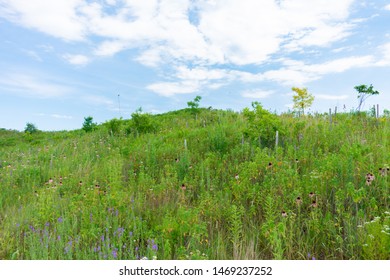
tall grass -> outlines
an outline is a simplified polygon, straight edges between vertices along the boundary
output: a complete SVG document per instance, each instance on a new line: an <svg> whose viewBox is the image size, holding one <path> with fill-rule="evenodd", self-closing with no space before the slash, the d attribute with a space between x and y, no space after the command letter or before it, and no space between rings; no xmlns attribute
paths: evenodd
<svg viewBox="0 0 390 280"><path fill-rule="evenodd" d="M390 259L390 244L389 173L382 177L378 168L388 168L390 163L390 119L376 119L365 115L337 114L330 125L327 115L308 116L297 118L289 114L278 116L284 128L278 147L267 147L243 134L248 121L240 114L228 111L201 110L196 117L186 110L153 116L157 132L126 135L125 120L122 129L114 134L104 125L89 134L82 131L60 132L43 132L32 135L0 130L0 259L276 259ZM367 184L366 173L372 173L376 178Z"/></svg>

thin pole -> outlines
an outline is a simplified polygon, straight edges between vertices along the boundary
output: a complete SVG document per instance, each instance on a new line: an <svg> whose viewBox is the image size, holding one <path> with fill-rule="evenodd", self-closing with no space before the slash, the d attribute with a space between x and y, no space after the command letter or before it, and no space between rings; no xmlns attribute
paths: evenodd
<svg viewBox="0 0 390 280"><path fill-rule="evenodd" d="M120 94L118 94L118 103L119 113L120 117L122 117L121 113L120 100Z"/></svg>

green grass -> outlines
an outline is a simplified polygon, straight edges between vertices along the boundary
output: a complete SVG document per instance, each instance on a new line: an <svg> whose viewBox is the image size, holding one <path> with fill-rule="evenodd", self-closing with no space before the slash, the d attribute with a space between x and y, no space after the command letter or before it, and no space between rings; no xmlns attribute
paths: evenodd
<svg viewBox="0 0 390 280"><path fill-rule="evenodd" d="M376 119L364 114L337 114L330 125L328 115L294 117L291 113L277 116L280 126L279 145L275 147L273 138L264 143L243 114L227 111L202 109L195 115L187 109L150 117L152 132L139 132L129 119L101 125L94 131L86 134L83 130L27 134L14 131L0 130L0 259L139 259L144 257L164 259L390 259L390 172L385 176L380 175L379 168L388 168L390 163L390 119ZM375 178L368 186L365 177L368 172L374 174Z"/></svg>

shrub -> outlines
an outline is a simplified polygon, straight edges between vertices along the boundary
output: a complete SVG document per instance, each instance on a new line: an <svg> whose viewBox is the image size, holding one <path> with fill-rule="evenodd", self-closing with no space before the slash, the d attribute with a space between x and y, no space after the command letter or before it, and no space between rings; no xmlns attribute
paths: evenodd
<svg viewBox="0 0 390 280"><path fill-rule="evenodd" d="M24 131L25 133L29 133L31 134L35 133L39 131L37 127L35 127L37 126L31 123L27 123L25 128Z"/></svg>
<svg viewBox="0 0 390 280"><path fill-rule="evenodd" d="M84 118L84 121L82 129L86 132L90 132L96 129L97 125L97 124L93 122L93 117L91 116L89 116Z"/></svg>
<svg viewBox="0 0 390 280"><path fill-rule="evenodd" d="M248 123L247 127L244 131L244 135L253 139L254 140L260 139L261 143L266 146L274 145L275 139L276 131L282 132L281 124L277 116L264 109L259 102L253 102L252 105L253 111L246 107L243 111L243 116L247 119Z"/></svg>
<svg viewBox="0 0 390 280"><path fill-rule="evenodd" d="M142 108L139 108L131 115L132 119L131 118L132 122L130 128L134 128L137 133L145 133L152 132L156 131L156 125L153 121L151 114L145 113L142 112Z"/></svg>

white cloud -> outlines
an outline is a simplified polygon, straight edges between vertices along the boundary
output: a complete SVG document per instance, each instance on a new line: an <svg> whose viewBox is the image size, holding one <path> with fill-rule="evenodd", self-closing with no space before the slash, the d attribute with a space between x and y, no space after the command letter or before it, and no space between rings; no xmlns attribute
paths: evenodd
<svg viewBox="0 0 390 280"><path fill-rule="evenodd" d="M344 100L348 98L350 96L346 95L335 95L337 96L333 95L321 94L316 94L315 97L316 99L327 100Z"/></svg>
<svg viewBox="0 0 390 280"><path fill-rule="evenodd" d="M155 83L148 86L146 88L162 96L170 97L176 94L185 94L197 92L200 88L200 86L198 83L189 81L182 81L178 82L165 82Z"/></svg>
<svg viewBox="0 0 390 280"><path fill-rule="evenodd" d="M37 52L30 50L22 50L25 54L37 61L41 62L43 61L41 57L39 56Z"/></svg>
<svg viewBox="0 0 390 280"><path fill-rule="evenodd" d="M35 114L35 115L43 117L49 117L59 119L73 119L73 116L67 115L53 114L37 113L39 114Z"/></svg>
<svg viewBox="0 0 390 280"><path fill-rule="evenodd" d="M78 65L85 65L89 63L91 59L86 56L82 55L76 55L66 54L62 57L71 64Z"/></svg>
<svg viewBox="0 0 390 280"><path fill-rule="evenodd" d="M390 43L386 43L386 44L381 45L378 47L380 54L380 56L376 64L376 66L389 66L390 64Z"/></svg>
<svg viewBox="0 0 390 280"><path fill-rule="evenodd" d="M275 93L274 92L274 91L269 90L253 89L254 90L249 90L241 92L241 96L245 98L249 98L262 99L267 97Z"/></svg>
<svg viewBox="0 0 390 280"><path fill-rule="evenodd" d="M178 1L142 1L132 0L120 1L110 0L95 2L90 2L79 0L28 0L2 0L0 15L16 23L65 40L94 40L98 45L94 55L112 55L123 50L136 48L142 50L138 61L149 66L154 66L171 60L185 62L192 61L204 65L232 63L237 65L262 64L272 55L278 52L283 45L291 49L309 46L326 46L347 36L353 25L347 22L349 15L349 10L353 0L287 0L279 3L273 0L246 0L245 5L239 0L192 1L188 0ZM192 20L188 13L192 10Z"/></svg>
<svg viewBox="0 0 390 280"><path fill-rule="evenodd" d="M71 88L49 77L41 76L37 74L17 73L9 73L11 74L6 74L0 77L0 89L4 89L6 91L12 92L21 96L41 98L57 98L66 96L71 94L72 90Z"/></svg>
<svg viewBox="0 0 390 280"><path fill-rule="evenodd" d="M115 102L112 100L103 96L95 95L84 95L86 96L81 96L81 98L83 101L93 105L102 106L106 106L111 107L115 106Z"/></svg>
<svg viewBox="0 0 390 280"><path fill-rule="evenodd" d="M389 10L390 12L390 4L386 5L384 8L385 10Z"/></svg>
<svg viewBox="0 0 390 280"><path fill-rule="evenodd" d="M304 62L286 59L283 63L286 66L279 69L267 71L263 73L263 77L268 80L272 80L289 86L294 85L301 86L311 81L320 79L322 76L333 73L340 73L355 68L360 68L373 66L377 63L374 57L370 55L365 56L354 56L337 59L315 64L304 64Z"/></svg>
<svg viewBox="0 0 390 280"><path fill-rule="evenodd" d="M2 0L0 8L0 17L4 17L13 22L28 28L32 28L50 35L56 37L66 40L83 40L86 35L86 29L87 23L77 15L77 8L84 0L59 0L55 1L45 0L33 0L29 1L19 0Z"/></svg>

